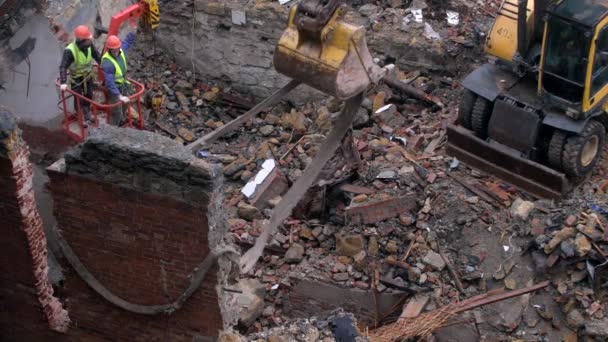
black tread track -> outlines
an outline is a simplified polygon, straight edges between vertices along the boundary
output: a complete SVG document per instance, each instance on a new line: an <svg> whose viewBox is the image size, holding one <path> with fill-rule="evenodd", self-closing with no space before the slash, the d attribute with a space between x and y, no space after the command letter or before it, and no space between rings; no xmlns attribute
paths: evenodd
<svg viewBox="0 0 608 342"><path fill-rule="evenodd" d="M474 105L477 98L477 95L468 89L464 89L462 94L462 98L459 105L459 111L458 120L461 125L468 129L471 129L471 116Z"/></svg>
<svg viewBox="0 0 608 342"><path fill-rule="evenodd" d="M566 142L567 136L566 132L556 129L552 135L547 154L548 160L550 167L558 171L563 171L562 160L562 154L564 146Z"/></svg>
<svg viewBox="0 0 608 342"><path fill-rule="evenodd" d="M487 130L491 115L492 103L486 99L482 97L477 97L471 113L471 127L478 137L485 139L487 136Z"/></svg>
<svg viewBox="0 0 608 342"><path fill-rule="evenodd" d="M580 179L586 176L594 167L601 156L605 138L605 127L599 122L591 119L586 125L582 132L578 135L572 136L567 138L562 157L562 165L565 173L572 178L576 179ZM599 151L594 161L586 167L580 166L580 154L585 143L592 135L598 135L600 140Z"/></svg>

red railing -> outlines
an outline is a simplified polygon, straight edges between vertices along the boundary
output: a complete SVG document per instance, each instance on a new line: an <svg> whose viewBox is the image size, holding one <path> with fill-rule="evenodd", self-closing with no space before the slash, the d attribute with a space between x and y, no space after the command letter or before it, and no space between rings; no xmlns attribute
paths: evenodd
<svg viewBox="0 0 608 342"><path fill-rule="evenodd" d="M93 120L92 127L98 127L101 119L110 124L113 109L124 105L126 109L127 120L124 127L135 127L139 129L144 129L144 114L141 103L141 97L145 90L144 85L132 79L128 78L129 82L135 87L135 93L129 96L130 102L125 104L121 101L109 104L107 103L109 98L107 90L104 86L97 84L94 89L93 100L100 92L105 100L103 104L87 98L71 89L60 90L61 105L64 115L63 124L63 128L67 135L78 142L86 140L88 127L85 123L84 115L81 103L85 102L89 104ZM77 98L76 108L72 111L68 109L67 101L71 98ZM137 106L138 119L133 126L132 104ZM55 83L59 89L59 80Z"/></svg>

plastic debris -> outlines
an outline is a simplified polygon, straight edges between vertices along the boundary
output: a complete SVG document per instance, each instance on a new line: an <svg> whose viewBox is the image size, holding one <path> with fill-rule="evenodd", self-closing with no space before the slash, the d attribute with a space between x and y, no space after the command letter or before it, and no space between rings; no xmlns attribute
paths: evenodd
<svg viewBox="0 0 608 342"><path fill-rule="evenodd" d="M268 159L262 164L262 168L256 175L253 180L249 182L245 185L241 191L241 193L247 197L247 198L251 198L254 194L257 186L263 183L263 182L274 169L276 166L276 162L272 159Z"/></svg>
<svg viewBox="0 0 608 342"><path fill-rule="evenodd" d="M452 170L457 169L460 164L460 162L457 158L453 158L449 166L449 170L451 171Z"/></svg>
<svg viewBox="0 0 608 342"><path fill-rule="evenodd" d="M458 25L460 20L460 16L458 12L452 11L446 11L447 19L448 24L451 26L456 26Z"/></svg>
<svg viewBox="0 0 608 342"><path fill-rule="evenodd" d="M589 209L602 214L608 214L608 208L600 206L600 205L593 203L588 203L587 205Z"/></svg>
<svg viewBox="0 0 608 342"><path fill-rule="evenodd" d="M406 146L408 141L405 137L395 136L390 136L390 141L396 141L400 142L403 146Z"/></svg>
<svg viewBox="0 0 608 342"><path fill-rule="evenodd" d="M424 19L422 11L422 9L412 9L412 15L414 16L414 20L419 23L422 23Z"/></svg>
<svg viewBox="0 0 608 342"><path fill-rule="evenodd" d="M424 34L424 35L427 39L438 40L441 38L440 36L433 28L429 23L425 23Z"/></svg>
<svg viewBox="0 0 608 342"><path fill-rule="evenodd" d="M208 152L203 149L202 149L198 151L198 157L201 158L208 158L212 156L211 153Z"/></svg>

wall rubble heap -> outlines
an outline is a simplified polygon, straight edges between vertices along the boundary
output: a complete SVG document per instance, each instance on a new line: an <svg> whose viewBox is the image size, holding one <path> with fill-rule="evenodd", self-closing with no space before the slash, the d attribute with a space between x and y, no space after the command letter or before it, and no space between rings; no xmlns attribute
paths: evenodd
<svg viewBox="0 0 608 342"><path fill-rule="evenodd" d="M5 109L0 108L0 217L2 217L2 233L3 237L0 241L0 298L3 304L0 308L0 329L7 338L23 331L35 331L38 326L42 331L42 317L46 318L48 328L54 331L65 333L68 329L70 319L61 302L56 298L48 276L49 268L47 256L47 243L42 221L35 203L33 184L33 169L29 159L29 150L22 138L14 116Z"/></svg>

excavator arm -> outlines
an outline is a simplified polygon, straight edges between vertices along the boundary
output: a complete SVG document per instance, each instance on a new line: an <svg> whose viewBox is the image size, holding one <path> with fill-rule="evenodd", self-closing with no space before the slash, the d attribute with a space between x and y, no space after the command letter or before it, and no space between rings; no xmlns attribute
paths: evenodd
<svg viewBox="0 0 608 342"><path fill-rule="evenodd" d="M104 33L108 35L118 35L120 28L125 21L131 20L140 19L140 27L144 30L152 30L158 28L160 21L160 14L158 0L139 0L137 3L130 6L111 17L110 25L108 28L96 27L95 32L95 36L98 37Z"/></svg>
<svg viewBox="0 0 608 342"><path fill-rule="evenodd" d="M117 35L121 26L125 21L134 19L140 17L142 18L143 28L155 29L159 26L160 18L159 8L157 0L142 0L137 3L123 10L112 17L108 33L110 35Z"/></svg>

